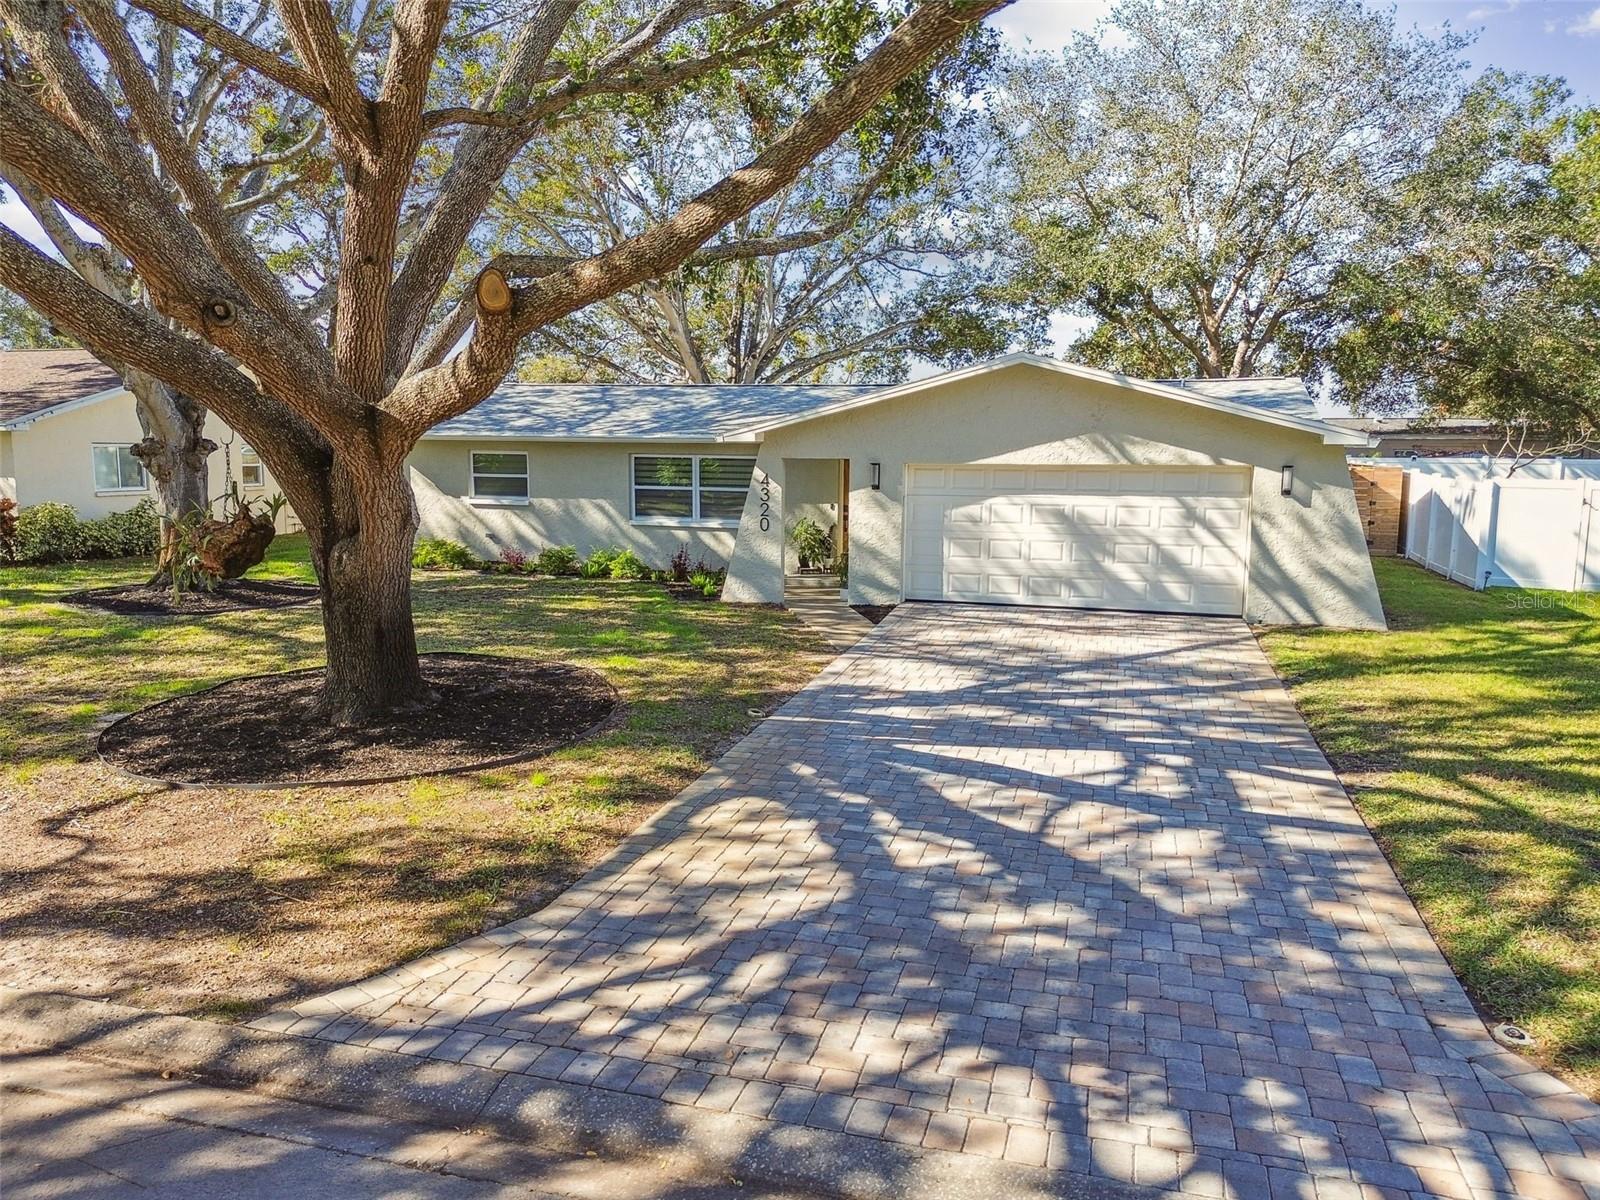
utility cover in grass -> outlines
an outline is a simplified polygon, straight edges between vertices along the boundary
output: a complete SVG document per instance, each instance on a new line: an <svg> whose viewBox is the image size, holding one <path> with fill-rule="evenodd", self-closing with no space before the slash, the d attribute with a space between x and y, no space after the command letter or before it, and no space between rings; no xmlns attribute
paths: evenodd
<svg viewBox="0 0 1600 1200"><path fill-rule="evenodd" d="M592 733L614 712L619 699L613 686L595 671L562 663L478 655L436 653L421 656L423 674L433 694L431 701L352 727L334 726L316 711L323 668L236 679L132 713L107 727L98 740L101 757L112 766L141 777L197 786L292 786L367 783L486 768L540 756Z"/></svg>

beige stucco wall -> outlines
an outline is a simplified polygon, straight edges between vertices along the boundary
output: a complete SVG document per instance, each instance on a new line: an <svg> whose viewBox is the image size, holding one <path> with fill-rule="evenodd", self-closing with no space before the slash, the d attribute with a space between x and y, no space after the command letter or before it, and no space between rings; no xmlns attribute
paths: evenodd
<svg viewBox="0 0 1600 1200"><path fill-rule="evenodd" d="M101 401L46 416L0 437L0 477L14 478L14 497L23 507L47 501L70 504L85 520L130 508L154 490L148 488L137 491L97 491L93 472L92 445L99 444L131 445L143 438L132 393L120 392ZM222 446L230 442L233 474L247 498L267 498L280 491L269 470L264 469L261 488L242 488L239 450L244 441L212 413L207 420L204 434L219 445L209 460L209 487L214 497L225 491L225 458ZM286 509L278 523L282 531L298 527ZM8 469L4 445L10 445Z"/></svg>
<svg viewBox="0 0 1600 1200"><path fill-rule="evenodd" d="M756 446L683 442L591 443L436 438L422 440L409 458L410 477L418 503L420 537L446 537L464 543L484 557L496 557L501 547L511 546L532 554L548 546L574 545L583 556L598 547L632 548L651 568L665 568L678 547L688 545L691 557L720 567L730 560L736 531L731 526L638 524L631 519L631 458L632 454L752 456ZM520 504L485 503L469 499L470 453L475 450L528 454L530 500Z"/></svg>
<svg viewBox="0 0 1600 1200"><path fill-rule="evenodd" d="M972 463L1241 466L1252 468L1250 568L1244 616L1253 622L1382 628L1384 622L1342 446L1325 446L1319 436L1020 364L767 434L758 459L756 485L747 504L725 598L738 602L781 601L783 548L775 530L758 530L760 491L766 487L773 510L781 515L790 487L784 460L835 457L849 458L850 598L853 603L892 603L901 599L902 490L908 464ZM1280 495L1280 468L1295 466L1294 495ZM882 490L869 489L871 461L882 463Z"/></svg>

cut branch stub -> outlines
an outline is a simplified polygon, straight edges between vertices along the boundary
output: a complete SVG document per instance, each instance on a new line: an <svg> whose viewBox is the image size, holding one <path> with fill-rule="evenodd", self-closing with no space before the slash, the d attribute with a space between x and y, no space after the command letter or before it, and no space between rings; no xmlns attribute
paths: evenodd
<svg viewBox="0 0 1600 1200"><path fill-rule="evenodd" d="M488 267L479 274L475 287L476 304L479 311L490 316L499 316L510 312L514 302L514 295L503 273L498 268Z"/></svg>
<svg viewBox="0 0 1600 1200"><path fill-rule="evenodd" d="M233 324L237 317L236 309L230 301L223 299L214 299L207 302L204 308L205 317L212 326L225 327Z"/></svg>

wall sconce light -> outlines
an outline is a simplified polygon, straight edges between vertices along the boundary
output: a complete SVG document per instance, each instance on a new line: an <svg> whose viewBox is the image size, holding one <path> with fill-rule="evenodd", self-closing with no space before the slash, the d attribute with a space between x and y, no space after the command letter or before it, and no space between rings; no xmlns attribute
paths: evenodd
<svg viewBox="0 0 1600 1200"><path fill-rule="evenodd" d="M1285 464L1281 469L1281 494L1284 496L1291 496L1293 489L1293 475L1294 469L1293 465Z"/></svg>
<svg viewBox="0 0 1600 1200"><path fill-rule="evenodd" d="M881 490L881 463L876 461L870 462L870 485L872 490Z"/></svg>

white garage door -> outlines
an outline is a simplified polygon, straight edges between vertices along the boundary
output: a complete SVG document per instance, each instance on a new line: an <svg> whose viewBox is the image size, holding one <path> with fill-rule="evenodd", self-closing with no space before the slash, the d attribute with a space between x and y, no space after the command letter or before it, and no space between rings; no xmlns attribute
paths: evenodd
<svg viewBox="0 0 1600 1200"><path fill-rule="evenodd" d="M915 466L908 468L904 577L906 598L918 599L1224 614L1242 614L1247 572L1248 472L1229 468L1184 468Z"/></svg>

